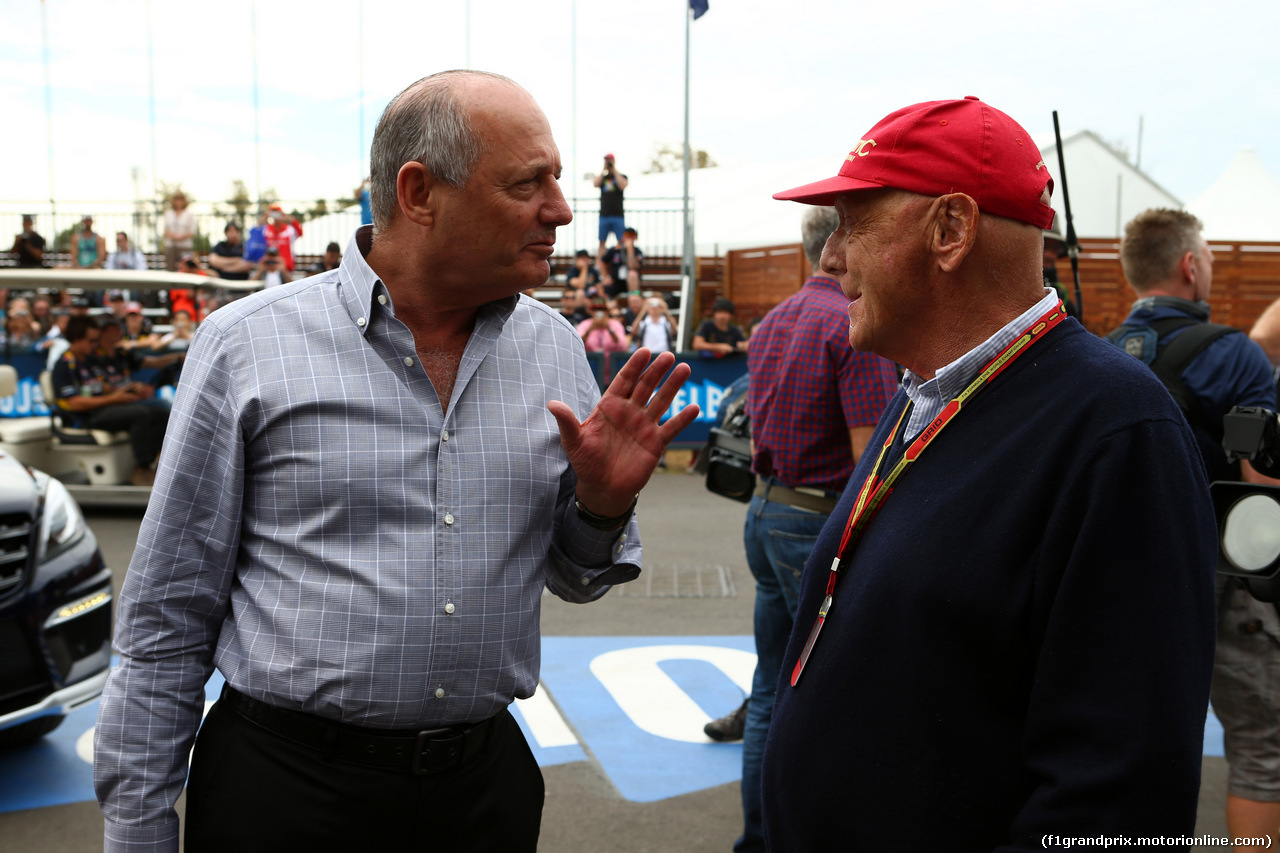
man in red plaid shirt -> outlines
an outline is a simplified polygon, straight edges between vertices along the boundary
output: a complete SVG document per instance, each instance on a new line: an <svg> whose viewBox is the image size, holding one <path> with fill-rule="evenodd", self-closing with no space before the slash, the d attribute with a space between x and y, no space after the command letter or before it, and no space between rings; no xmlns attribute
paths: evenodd
<svg viewBox="0 0 1280 853"><path fill-rule="evenodd" d="M730 717L707 724L710 737L722 736L725 721L745 711L742 792L745 830L734 851L765 851L761 812L760 769L782 660L796 613L801 573L816 540L869 439L878 419L898 388L895 365L875 353L853 351L848 338L848 301L836 280L818 271L823 246L839 221L833 208L813 207L802 219L802 244L815 272L799 291L774 308L750 337L748 405L758 486L747 515L743 537L749 566L757 582L754 621L758 660L749 701Z"/></svg>

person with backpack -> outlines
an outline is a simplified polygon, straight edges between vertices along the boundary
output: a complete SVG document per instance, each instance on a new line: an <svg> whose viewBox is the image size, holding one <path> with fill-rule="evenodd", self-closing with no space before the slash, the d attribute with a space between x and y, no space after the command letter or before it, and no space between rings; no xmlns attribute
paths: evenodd
<svg viewBox="0 0 1280 853"><path fill-rule="evenodd" d="M1106 338L1148 365L1162 381L1186 416L1202 455L1208 479L1271 482L1254 471L1248 462L1231 462L1222 447L1223 417L1235 406L1255 406L1274 411L1278 402L1271 367L1262 348L1239 330L1209 322L1213 253L1201 233L1203 225L1197 217L1182 210L1148 209L1127 224L1120 249L1125 276L1139 297L1123 324ZM1280 828L1280 622L1275 605L1255 600L1241 584L1217 579L1218 623L1211 701L1223 728L1228 774L1226 815L1229 833L1234 837L1276 836Z"/></svg>
<svg viewBox="0 0 1280 853"><path fill-rule="evenodd" d="M674 342L676 335L674 321L664 301L657 297L651 297L645 302L646 313L638 317L632 327L632 341L639 347L648 347L654 354L675 350Z"/></svg>

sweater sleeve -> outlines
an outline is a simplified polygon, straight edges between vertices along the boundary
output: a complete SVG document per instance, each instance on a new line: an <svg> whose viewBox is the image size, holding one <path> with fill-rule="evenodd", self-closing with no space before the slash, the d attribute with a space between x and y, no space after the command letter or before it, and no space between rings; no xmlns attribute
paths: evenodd
<svg viewBox="0 0 1280 853"><path fill-rule="evenodd" d="M1027 712L1023 751L1035 788L1010 827L1010 844L999 851L1044 850L1045 836L1188 836L1194 834L1203 738L1214 651L1215 619L1213 586L1217 549L1215 519L1191 435L1184 423L1157 418L1105 435L1090 447L1083 447L1059 483L1060 493L1036 566L1031 638L1039 652Z"/></svg>

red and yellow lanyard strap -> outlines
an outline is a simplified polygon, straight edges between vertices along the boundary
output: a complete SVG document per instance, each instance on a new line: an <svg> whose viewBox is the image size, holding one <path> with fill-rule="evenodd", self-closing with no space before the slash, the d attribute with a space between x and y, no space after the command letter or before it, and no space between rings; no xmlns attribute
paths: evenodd
<svg viewBox="0 0 1280 853"><path fill-rule="evenodd" d="M1066 317L1064 306L1060 302L1034 322L990 361L972 382L958 395L952 399L908 447L891 471L882 480L878 476L883 463L912 405L909 401L885 441L871 470L859 491L829 572L825 595L816 619L791 675L791 686L797 684L834 602L834 591L845 569L846 561L872 519L891 493L897 480L937 437L971 399L1031 346Z"/></svg>

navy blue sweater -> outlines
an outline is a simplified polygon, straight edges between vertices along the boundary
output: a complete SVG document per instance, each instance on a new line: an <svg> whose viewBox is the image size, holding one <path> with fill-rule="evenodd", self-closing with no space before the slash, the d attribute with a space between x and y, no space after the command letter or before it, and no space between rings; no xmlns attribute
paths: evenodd
<svg viewBox="0 0 1280 853"><path fill-rule="evenodd" d="M907 399L901 391L885 414L805 570L798 614L786 657L764 763L764 804L771 851L944 851L1041 850L1043 836L1185 836L1193 832L1214 644L1215 521L1193 437L1171 398L1146 367L1068 320L1031 348L962 410L903 477L867 529L835 594L835 605L797 688L788 679L817 612L849 507ZM902 453L899 440L884 470Z"/></svg>

